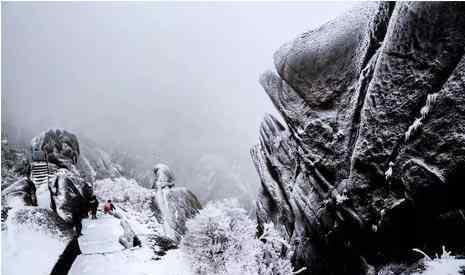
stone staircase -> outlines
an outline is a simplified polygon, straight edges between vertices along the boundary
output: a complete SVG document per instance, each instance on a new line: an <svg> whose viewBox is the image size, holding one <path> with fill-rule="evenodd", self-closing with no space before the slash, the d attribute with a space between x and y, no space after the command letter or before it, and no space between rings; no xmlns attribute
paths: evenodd
<svg viewBox="0 0 465 275"><path fill-rule="evenodd" d="M49 180L51 180L55 177L57 170L57 169L56 165L49 163L41 161L31 162L31 179L35 184L37 186L44 184L48 184Z"/></svg>

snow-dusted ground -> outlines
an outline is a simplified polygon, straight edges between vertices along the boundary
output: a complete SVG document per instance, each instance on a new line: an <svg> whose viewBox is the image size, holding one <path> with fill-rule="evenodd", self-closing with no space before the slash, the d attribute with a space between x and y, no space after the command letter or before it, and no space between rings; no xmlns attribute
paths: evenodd
<svg viewBox="0 0 465 275"><path fill-rule="evenodd" d="M36 194L37 198L38 206L42 208L50 208L51 201L49 189L47 184L43 184L37 187L36 185L37 191L36 189Z"/></svg>
<svg viewBox="0 0 465 275"><path fill-rule="evenodd" d="M425 264L426 268L425 271L413 273L412 275L452 275L463 274L459 272L465 267L465 259L456 259L453 257L449 257L442 259L427 260Z"/></svg>
<svg viewBox="0 0 465 275"><path fill-rule="evenodd" d="M168 251L166 255L160 260L156 261L151 259L153 255L153 251L147 247L142 247L115 253L110 253L102 255L80 255L72 267L69 275L109 275L107 274L116 275L187 275L192 274L179 251L175 250Z"/></svg>
<svg viewBox="0 0 465 275"><path fill-rule="evenodd" d="M120 220L119 220L111 215L99 215L99 218L94 220L88 219L83 220L83 233L84 235L79 238L79 243L81 250L84 255L87 254L107 252L121 251L124 247L118 242L118 238L123 234L123 230L120 224Z"/></svg>
<svg viewBox="0 0 465 275"><path fill-rule="evenodd" d="M124 249L118 242L118 238L123 232L118 219L111 216L102 214L98 216L97 220L87 219L83 221L83 235L79 240L81 249L83 254L78 257L70 270L69 275L142 275L188 275L192 274L187 263L184 260L179 250L171 250L158 261L152 259L154 254L151 248L144 245L140 248ZM136 232L146 232L144 226L130 219L129 221Z"/></svg>
<svg viewBox="0 0 465 275"><path fill-rule="evenodd" d="M35 222L20 224L11 222L15 215L16 210L11 210L7 222L7 230L2 230L1 234L2 244L1 258L2 262L1 274L10 275L24 275L28 274L43 275L49 275L56 262L70 240L62 238L55 232L51 232L45 228L45 225ZM43 219L43 213L34 212L25 220L39 220ZM31 207L26 207L26 209L34 209Z"/></svg>
<svg viewBox="0 0 465 275"><path fill-rule="evenodd" d="M67 242L59 240L54 236L33 230L23 229L19 231L14 231L10 229L7 231L2 231L2 265L1 274L10 275L23 275L27 274L46 275L50 274L52 269L63 250L65 249ZM34 263L30 261L34 259Z"/></svg>

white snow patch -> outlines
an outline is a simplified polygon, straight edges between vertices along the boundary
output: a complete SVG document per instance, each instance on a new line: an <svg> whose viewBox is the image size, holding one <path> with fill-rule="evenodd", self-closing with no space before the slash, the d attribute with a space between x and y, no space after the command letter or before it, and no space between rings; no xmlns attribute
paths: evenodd
<svg viewBox="0 0 465 275"><path fill-rule="evenodd" d="M45 208L49 209L50 208L51 200L49 189L47 184L42 184L37 187L36 194L38 206L41 208Z"/></svg>
<svg viewBox="0 0 465 275"><path fill-rule="evenodd" d="M411 274L414 275L459 275L460 270L465 266L465 259L459 259L449 258L447 259L436 259L429 261L425 262L426 270L422 272Z"/></svg>
<svg viewBox="0 0 465 275"><path fill-rule="evenodd" d="M9 218L7 221L7 230L2 230L2 254L1 252L2 265L1 274L10 275L23 275L27 274L44 275L49 275L56 262L68 243L68 241L37 227L31 226L27 224L20 224L12 223ZM12 209L8 216L14 216Z"/></svg>
<svg viewBox="0 0 465 275"><path fill-rule="evenodd" d="M188 275L193 274L190 269L188 264L184 260L184 258L179 250L170 250L162 259L157 261L152 259L153 255L153 251L147 247L143 247L124 251L117 253L111 253L104 255L80 255L76 260L71 269L69 275L151 275Z"/></svg>
<svg viewBox="0 0 465 275"><path fill-rule="evenodd" d="M118 242L118 234L122 234L122 229L119 223L119 220L109 215L100 215L97 220L85 220L83 232L84 236L80 238L81 248L84 254L78 256L71 269L69 275L176 275L188 275L193 274L188 263L184 259L179 250L171 250L158 261L153 259L154 253L152 249L144 244L141 248L123 249ZM140 224L135 219L130 219L131 226L136 229L148 230L145 226ZM123 214L126 218L129 216Z"/></svg>

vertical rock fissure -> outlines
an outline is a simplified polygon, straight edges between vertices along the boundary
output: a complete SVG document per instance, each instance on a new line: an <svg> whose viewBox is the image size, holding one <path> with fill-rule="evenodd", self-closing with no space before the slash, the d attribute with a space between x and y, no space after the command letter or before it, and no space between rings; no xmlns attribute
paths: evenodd
<svg viewBox="0 0 465 275"><path fill-rule="evenodd" d="M443 72L439 81L437 85L430 90L432 91L426 95L425 103L421 105L422 107L419 112L419 117L416 117L414 121L410 125L405 133L400 138L393 150L389 158L389 162L395 162L402 146L408 144L415 135L421 128L424 123L427 119L430 114L433 107L437 100L442 88L449 79L459 64L461 60L465 57L465 55L462 51L461 57L456 60L452 65L447 67Z"/></svg>
<svg viewBox="0 0 465 275"><path fill-rule="evenodd" d="M369 86L375 70L380 53L382 51L384 39L387 33L395 6L395 2L387 2L383 5L387 5L387 13L384 20L381 18L381 22L374 26L370 35L368 48L366 52L366 55L362 64L364 69L361 71L360 78L357 84L357 88L356 92L357 100L354 113L352 117L352 121L350 130L348 146L347 147L349 152L346 162L351 168L352 164L352 157L355 149L355 145L359 137L360 124L362 115L362 111L366 98ZM383 7L380 7L379 12L382 12ZM380 16L383 17L382 13Z"/></svg>
<svg viewBox="0 0 465 275"><path fill-rule="evenodd" d="M355 148L356 141L358 140L359 135L359 131L361 119L361 113L363 108L367 93L370 82L374 72L380 51L379 48L371 58L367 65L362 71L360 79L358 83L357 96L357 101L354 113L352 117L352 121L349 136L348 149L350 153L346 156L349 160L352 158ZM349 167L352 164L348 161Z"/></svg>

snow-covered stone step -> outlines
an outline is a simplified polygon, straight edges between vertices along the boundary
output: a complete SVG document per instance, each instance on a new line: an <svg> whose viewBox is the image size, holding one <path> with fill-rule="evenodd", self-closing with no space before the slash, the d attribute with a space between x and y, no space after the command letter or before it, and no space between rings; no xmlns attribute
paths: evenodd
<svg viewBox="0 0 465 275"><path fill-rule="evenodd" d="M48 173L48 169L46 166L45 168L41 167L39 168L35 168L31 170L38 173L43 172Z"/></svg>
<svg viewBox="0 0 465 275"><path fill-rule="evenodd" d="M83 220L83 231L82 229L83 236L80 237L79 240L80 247L83 254L89 254L105 252L110 252L123 250L123 246L119 243L118 238L123 234L123 230L120 224L120 220L110 215L99 215L98 219L87 219Z"/></svg>
<svg viewBox="0 0 465 275"><path fill-rule="evenodd" d="M97 220L87 219L83 220L83 235L79 239L80 247L82 252L73 264L68 274L73 275L151 275L155 274L166 275L192 275L189 265L179 250L169 250L166 255L159 260L154 260L154 252L152 248L146 245L129 249L122 249L122 247L118 242L118 238L123 232L119 219L109 215L99 215ZM131 219L131 226L135 228L143 227L141 224L137 225L133 224Z"/></svg>
<svg viewBox="0 0 465 275"><path fill-rule="evenodd" d="M36 185L41 185L47 183L52 180L55 176L57 171L57 168L55 164L40 161L36 161L31 163L31 179L35 184Z"/></svg>
<svg viewBox="0 0 465 275"><path fill-rule="evenodd" d="M47 178L48 176L48 174L46 173L42 174L36 174L32 175L32 178L38 178L36 179Z"/></svg>
<svg viewBox="0 0 465 275"><path fill-rule="evenodd" d="M48 172L46 171L44 172L36 172L32 173L32 177L44 177L48 176Z"/></svg>
<svg viewBox="0 0 465 275"><path fill-rule="evenodd" d="M48 176L48 173L46 172L44 173L34 173L32 176L37 178L46 177Z"/></svg>
<svg viewBox="0 0 465 275"><path fill-rule="evenodd" d="M35 185L40 185L48 183L48 180L44 179L46 180L42 180L32 179L32 181L33 181Z"/></svg>

